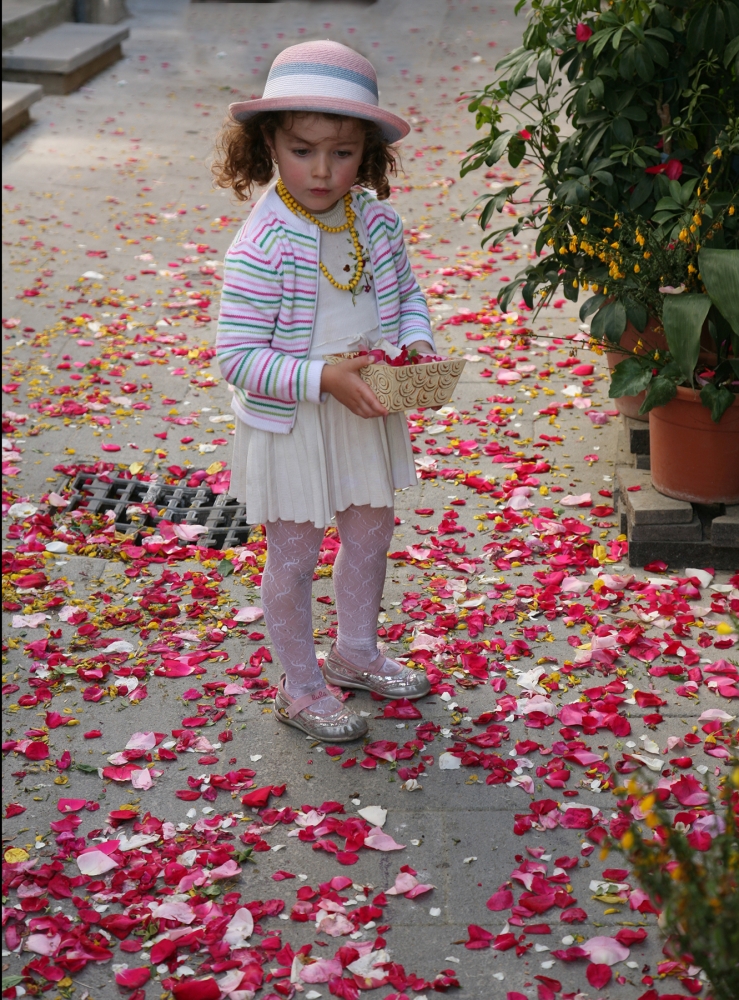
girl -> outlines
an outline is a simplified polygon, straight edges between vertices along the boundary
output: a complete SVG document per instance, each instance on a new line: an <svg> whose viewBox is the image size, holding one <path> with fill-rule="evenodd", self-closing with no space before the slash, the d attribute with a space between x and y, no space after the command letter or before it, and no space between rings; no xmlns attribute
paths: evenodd
<svg viewBox="0 0 739 1000"><path fill-rule="evenodd" d="M390 195L387 174L396 168L391 144L409 133L407 122L380 107L373 65L352 49L328 40L290 46L273 61L262 99L233 104L221 138L215 181L245 201L255 184L268 184L278 170L279 178L260 198L227 253L216 346L221 373L233 387L233 407L237 420L230 490L246 505L247 522L266 525L268 555L261 586L266 624L283 669L275 702L276 717L317 739L335 742L357 739L367 732L367 723L330 693L325 683L375 692L386 697L420 698L430 690L426 676L386 657L377 646L377 622L394 522L394 490L418 483L404 414L389 414L359 375L367 356L327 365L325 356L372 347L381 341L427 353L434 348L427 306L407 260L400 217L382 201ZM324 530L335 515L342 545L333 572L338 615L338 639L321 669L315 656L311 604L312 581Z"/></svg>

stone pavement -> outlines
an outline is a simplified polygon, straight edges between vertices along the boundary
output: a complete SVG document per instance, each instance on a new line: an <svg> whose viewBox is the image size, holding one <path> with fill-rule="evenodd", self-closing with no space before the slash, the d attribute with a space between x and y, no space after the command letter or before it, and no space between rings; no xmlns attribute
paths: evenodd
<svg viewBox="0 0 739 1000"><path fill-rule="evenodd" d="M126 59L76 93L37 103L34 124L4 146L4 452L6 529L4 682L6 760L4 848L47 863L67 843L66 875L79 875L77 835L111 838L107 814L126 805L177 825L178 843L204 834L203 820L232 811L256 818L259 798L241 804L246 776L211 781L203 777L251 768L253 788L274 788L269 807L299 809L298 824L316 826L308 807L339 802L351 818L370 805L388 810L383 832L406 848L396 852L355 841L343 858L310 834L265 812L250 827L254 861L225 884L245 900L286 900L285 913L262 917L264 975L292 960L268 941L313 946L313 956L331 960L339 944L383 950L406 970L370 996L429 996L455 975L469 1000L515 995L637 999L648 989L662 955L654 917L629 906L627 882L611 892L586 827L608 826L615 813L606 773L615 762L678 780L666 747L689 756L700 781L724 764L700 731L708 709L721 721L736 694L735 639L725 611L738 594L724 572L687 584L676 567L636 574L643 588L631 584L610 499L617 427L602 366L584 350L574 307L561 301L531 322L519 304L504 318L489 299L531 251L524 236L495 253L479 251L479 229L459 216L479 192L515 177L527 194L536 180L531 166L458 178L459 160L476 133L461 95L490 78L495 61L521 37L512 4L445 2L198 4L133 2ZM258 608L259 533L242 553L164 560L178 540L133 546L95 523L81 543L74 520L48 492L61 490L75 470L101 460L140 476L208 467L212 482L230 462L229 394L211 361L221 260L247 209L210 185L208 164L225 105L237 95L259 94L273 55L292 42L327 36L362 49L378 66L382 102L413 120L393 201L405 222L413 265L429 298L440 349L469 357L452 409L413 419L421 488L398 495L398 524L380 625L393 650L430 665L436 693L419 705L422 719L359 694L352 702L372 719L368 754L352 747L333 755L274 722L266 693L278 676L257 616L236 609ZM112 962L83 956L99 920L122 909L82 880L75 899L59 891L38 911L36 885L24 897L26 916L80 912L74 927L89 925L82 960L66 959L62 996L118 997L113 972L149 966L147 951L114 948ZM639 924L649 931L603 989L589 985L584 961L565 963L548 952ZM359 897L333 925L288 919L299 889L348 874ZM501 887L522 884L543 898L561 884L584 912L580 923L562 924L563 903L490 911L485 902ZM43 983L58 944L47 926L21 955L11 932L3 959L4 978L35 960L35 980ZM162 841L135 841L130 822L114 830L127 852L112 856L118 892L146 892L130 874ZM354 983L301 979L294 961L292 976L273 978L257 996L356 996ZM414 899L391 896L379 915L353 909L392 887L404 864L434 888ZM332 633L331 581L324 566L315 588L317 642L325 652ZM179 958L199 978L236 976L197 942ZM515 932L517 949L464 948L472 924L493 935ZM151 964L150 998L172 987L177 955ZM583 733L582 709L561 709L587 688L593 709ZM59 797L82 823L59 832ZM209 876L199 898L227 902ZM570 824L565 807L573 803L592 818ZM182 863L196 873L205 860L188 849ZM532 799L560 803L552 812L531 812ZM166 735L134 740L127 758L119 756L136 732Z"/></svg>

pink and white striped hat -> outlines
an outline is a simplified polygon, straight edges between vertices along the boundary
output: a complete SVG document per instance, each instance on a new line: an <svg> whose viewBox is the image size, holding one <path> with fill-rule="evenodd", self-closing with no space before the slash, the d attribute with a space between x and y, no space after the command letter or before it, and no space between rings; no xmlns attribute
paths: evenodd
<svg viewBox="0 0 739 1000"><path fill-rule="evenodd" d="M276 57L271 67L262 98L230 104L229 111L234 120L244 121L261 112L279 110L327 112L374 121L380 126L386 138L392 143L409 134L410 126L403 118L379 107L376 71L369 61L348 46L329 40L305 42L288 47Z"/></svg>

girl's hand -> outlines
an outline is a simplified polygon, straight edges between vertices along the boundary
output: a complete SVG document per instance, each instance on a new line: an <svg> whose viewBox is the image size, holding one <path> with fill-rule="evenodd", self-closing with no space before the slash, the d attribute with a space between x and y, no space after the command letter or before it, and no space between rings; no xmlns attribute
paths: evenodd
<svg viewBox="0 0 739 1000"><path fill-rule="evenodd" d="M334 365L326 364L322 370L320 387L322 392L327 392L357 415L366 419L387 416L389 412L380 402L374 392L362 379L358 373L360 369L372 361L365 355L343 361Z"/></svg>

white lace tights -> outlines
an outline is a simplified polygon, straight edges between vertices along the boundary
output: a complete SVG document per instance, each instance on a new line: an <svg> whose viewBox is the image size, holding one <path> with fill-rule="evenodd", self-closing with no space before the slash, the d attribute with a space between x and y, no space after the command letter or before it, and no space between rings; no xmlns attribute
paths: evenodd
<svg viewBox="0 0 739 1000"><path fill-rule="evenodd" d="M286 693L296 698L322 687L324 683L315 655L311 601L313 576L324 532L309 522L274 521L266 525L268 552L261 588L265 618L271 639L286 675ZM388 552L394 528L394 509L389 507L377 508L365 505L351 507L336 514L341 545L333 571L339 626L338 652L362 669L382 668L387 662L377 648L377 620L385 579ZM310 711L329 716L340 709L337 699L327 697L313 704Z"/></svg>

